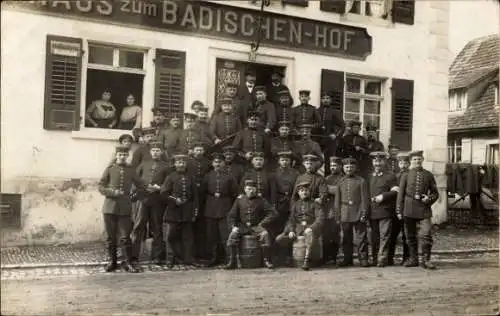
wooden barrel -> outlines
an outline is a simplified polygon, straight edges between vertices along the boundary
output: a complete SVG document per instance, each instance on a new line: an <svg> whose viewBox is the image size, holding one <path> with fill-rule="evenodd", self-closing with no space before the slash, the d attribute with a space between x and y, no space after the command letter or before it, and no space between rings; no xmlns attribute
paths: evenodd
<svg viewBox="0 0 500 316"><path fill-rule="evenodd" d="M240 263L242 268L260 268L262 264L262 254L260 246L258 242L257 237L250 235L246 235L241 237L240 246Z"/></svg>
<svg viewBox="0 0 500 316"><path fill-rule="evenodd" d="M293 245L293 259L294 265L300 267L304 262L306 250L305 236L298 236ZM322 237L316 238L316 240L312 249L309 257L311 265L315 265L319 264L321 260L323 255L322 250Z"/></svg>

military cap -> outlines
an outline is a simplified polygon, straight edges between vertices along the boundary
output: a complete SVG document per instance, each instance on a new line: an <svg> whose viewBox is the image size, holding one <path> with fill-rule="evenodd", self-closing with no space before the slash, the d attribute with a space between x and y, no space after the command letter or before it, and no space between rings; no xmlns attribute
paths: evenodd
<svg viewBox="0 0 500 316"><path fill-rule="evenodd" d="M263 152L253 152L252 157L253 158L264 158L265 156Z"/></svg>
<svg viewBox="0 0 500 316"><path fill-rule="evenodd" d="M378 159L383 158L383 159L387 158L387 154L385 152L379 151L374 151L376 152L372 152L369 154L372 159Z"/></svg>
<svg viewBox="0 0 500 316"><path fill-rule="evenodd" d="M307 155L303 155L303 157L302 157L304 161L316 161L320 159L315 155L313 154L305 154Z"/></svg>
<svg viewBox="0 0 500 316"><path fill-rule="evenodd" d="M280 90L276 93L280 96L279 97L287 96L285 97L290 97L290 94L288 90L283 88L283 89Z"/></svg>
<svg viewBox="0 0 500 316"><path fill-rule="evenodd" d="M255 111L248 111L247 115L247 119L255 118L259 118L259 113Z"/></svg>
<svg viewBox="0 0 500 316"><path fill-rule="evenodd" d="M260 92L265 92L267 91L265 86L259 85L260 86L255 86L254 91L257 92L262 91Z"/></svg>
<svg viewBox="0 0 500 316"><path fill-rule="evenodd" d="M227 84L226 82L226 87L237 88L238 86L239 85L233 82L228 82Z"/></svg>
<svg viewBox="0 0 500 316"><path fill-rule="evenodd" d="M195 142L191 144L191 149L193 149L197 147L201 147L205 148L205 144L203 142L199 141Z"/></svg>
<svg viewBox="0 0 500 316"><path fill-rule="evenodd" d="M165 111L159 108L155 107L151 109L151 110L154 116L155 115L162 115L166 114L163 112Z"/></svg>
<svg viewBox="0 0 500 316"><path fill-rule="evenodd" d="M363 124L360 121L356 120L350 120L347 125L350 127L356 126L360 126Z"/></svg>
<svg viewBox="0 0 500 316"><path fill-rule="evenodd" d="M398 153L396 157L397 157L398 160L403 161L409 161L409 156L407 152L401 152L399 153Z"/></svg>
<svg viewBox="0 0 500 316"><path fill-rule="evenodd" d="M156 133L156 129L152 127L144 127L146 128L142 128L142 134L143 136L148 135L154 135Z"/></svg>
<svg viewBox="0 0 500 316"><path fill-rule="evenodd" d="M311 182L309 181L301 181L296 184L296 188L298 189L303 188L309 188L311 186Z"/></svg>
<svg viewBox="0 0 500 316"><path fill-rule="evenodd" d="M169 119L173 120L177 120L181 119L181 114L177 113L173 113L172 115L171 113L171 118Z"/></svg>
<svg viewBox="0 0 500 316"><path fill-rule="evenodd" d="M272 74L276 74L283 78L284 76L284 72L279 68L274 68Z"/></svg>
<svg viewBox="0 0 500 316"><path fill-rule="evenodd" d="M310 96L310 90L299 90L299 95L303 95Z"/></svg>
<svg viewBox="0 0 500 316"><path fill-rule="evenodd" d="M115 152L118 153L127 153L129 152L129 148L125 146L120 145L115 147Z"/></svg>
<svg viewBox="0 0 500 316"><path fill-rule="evenodd" d="M244 182L244 186L247 186L256 187L256 182L253 180L248 179L250 180L245 180Z"/></svg>
<svg viewBox="0 0 500 316"><path fill-rule="evenodd" d="M321 93L321 97L326 97L324 96L332 97L332 92L328 91L322 91Z"/></svg>
<svg viewBox="0 0 500 316"><path fill-rule="evenodd" d="M376 126L372 124L367 124L366 127L366 131L375 131L377 130L377 126Z"/></svg>
<svg viewBox="0 0 500 316"><path fill-rule="evenodd" d="M291 121L287 120L282 120L284 121L281 121L278 123L279 127L290 127L291 125Z"/></svg>
<svg viewBox="0 0 500 316"><path fill-rule="evenodd" d="M300 126L299 124L299 129L306 129L304 128L310 129L314 128L314 125L312 124L301 124Z"/></svg>
<svg viewBox="0 0 500 316"><path fill-rule="evenodd" d="M232 105L233 100L234 99L230 98L224 97L226 98L219 99L218 102L219 105L223 105L225 104Z"/></svg>
<svg viewBox="0 0 500 316"><path fill-rule="evenodd" d="M424 152L421 150L415 150L417 151L412 151L408 153L409 158L411 159L413 157L423 157Z"/></svg>
<svg viewBox="0 0 500 316"><path fill-rule="evenodd" d="M215 159L223 160L225 159L224 155L222 153L216 152L211 155L212 160L217 160Z"/></svg>
<svg viewBox="0 0 500 316"><path fill-rule="evenodd" d="M389 144L388 147L389 151L391 149L395 149L399 150L400 148L400 147L394 144Z"/></svg>
<svg viewBox="0 0 500 316"><path fill-rule="evenodd" d="M231 145L227 145L229 146L224 146L222 149L224 153L229 152L236 152L237 150L237 148Z"/></svg>
<svg viewBox="0 0 500 316"><path fill-rule="evenodd" d="M336 163L340 163L342 162L342 158L340 157L334 156L332 156L328 159L330 159L330 163L334 162Z"/></svg>
<svg viewBox="0 0 500 316"><path fill-rule="evenodd" d="M284 158L293 159L293 155L292 151L281 151L283 152L278 152L277 154L278 158Z"/></svg>
<svg viewBox="0 0 500 316"><path fill-rule="evenodd" d="M118 142L121 143L126 139L129 139L132 143L134 140L134 139L132 135L128 134L123 134L118 138Z"/></svg>
<svg viewBox="0 0 500 316"><path fill-rule="evenodd" d="M349 158L344 158L342 161L343 165L356 165L357 162L356 159L355 159L351 157L347 157Z"/></svg>
<svg viewBox="0 0 500 316"><path fill-rule="evenodd" d="M188 155L182 154L175 154L173 157L173 159L177 161L182 160L186 160L190 157Z"/></svg>
<svg viewBox="0 0 500 316"><path fill-rule="evenodd" d="M188 119L189 121L189 119L194 120L197 118L197 115L193 113L184 113L184 119Z"/></svg>
<svg viewBox="0 0 500 316"><path fill-rule="evenodd" d="M157 141L152 141L154 142L150 142L150 148L156 148L163 149L163 144L161 142Z"/></svg>
<svg viewBox="0 0 500 316"><path fill-rule="evenodd" d="M204 103L203 102L199 100L194 100L196 101L193 101L191 105L191 109L194 109L195 106L204 107Z"/></svg>

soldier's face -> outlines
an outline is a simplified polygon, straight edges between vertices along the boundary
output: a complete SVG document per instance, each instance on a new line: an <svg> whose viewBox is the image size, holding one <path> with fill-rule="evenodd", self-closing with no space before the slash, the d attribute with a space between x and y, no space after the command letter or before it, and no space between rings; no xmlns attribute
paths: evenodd
<svg viewBox="0 0 500 316"><path fill-rule="evenodd" d="M254 86L256 81L256 77L252 75L249 75L248 77L247 75L245 79L247 84L251 86Z"/></svg>
<svg viewBox="0 0 500 316"><path fill-rule="evenodd" d="M321 97L321 104L324 105L330 105L332 101L332 100L330 96L325 96Z"/></svg>
<svg viewBox="0 0 500 316"><path fill-rule="evenodd" d="M196 157L200 157L204 155L204 148L202 147L194 147L193 150L193 155Z"/></svg>
<svg viewBox="0 0 500 316"><path fill-rule="evenodd" d="M103 92L102 96L102 100L107 102L110 101L111 95L111 93L106 91L107 92Z"/></svg>
<svg viewBox="0 0 500 316"><path fill-rule="evenodd" d="M351 127L351 132L354 134L359 134L360 130L360 127L356 125L355 125Z"/></svg>
<svg viewBox="0 0 500 316"><path fill-rule="evenodd" d="M231 113L232 111L232 105L228 104L223 104L222 107L222 111L225 113Z"/></svg>
<svg viewBox="0 0 500 316"><path fill-rule="evenodd" d="M200 104L196 104L192 106L192 110L197 113L199 112L202 106Z"/></svg>
<svg viewBox="0 0 500 316"><path fill-rule="evenodd" d="M279 160L279 165L284 168L287 167L289 167L291 164L291 159L289 158L284 157L280 157Z"/></svg>
<svg viewBox="0 0 500 316"><path fill-rule="evenodd" d="M421 167L424 160L424 158L419 156L413 156L411 159L411 165L414 167Z"/></svg>
<svg viewBox="0 0 500 316"><path fill-rule="evenodd" d="M290 102L290 98L287 96L281 96L279 99L281 105L283 105L288 106Z"/></svg>
<svg viewBox="0 0 500 316"><path fill-rule="evenodd" d="M257 190L258 189L254 186L246 186L244 187L245 193L246 195L250 197L256 196Z"/></svg>
<svg viewBox="0 0 500 316"><path fill-rule="evenodd" d="M173 120L172 118L170 122L172 126L172 127L177 128L180 126L180 120L177 118L173 118Z"/></svg>
<svg viewBox="0 0 500 316"><path fill-rule="evenodd" d="M145 134L147 135L143 135L143 142L147 144L148 143L150 143L153 138L153 135L151 134Z"/></svg>
<svg viewBox="0 0 500 316"><path fill-rule="evenodd" d="M126 147L131 148L132 143L130 139L126 138L122 140L121 145Z"/></svg>
<svg viewBox="0 0 500 316"><path fill-rule="evenodd" d="M266 100L266 93L263 91L258 91L255 93L256 99L256 100L261 102Z"/></svg>
<svg viewBox="0 0 500 316"><path fill-rule="evenodd" d="M275 73L273 73L271 77L272 82L275 83L280 83L281 81L281 76Z"/></svg>
<svg viewBox="0 0 500 316"><path fill-rule="evenodd" d="M116 154L116 162L119 164L124 164L126 161L129 155L129 153L127 152L119 152L117 153Z"/></svg>
<svg viewBox="0 0 500 316"><path fill-rule="evenodd" d="M354 174L355 170L356 170L356 166L352 164L347 164L343 166L344 173L347 175L351 175Z"/></svg>
<svg viewBox="0 0 500 316"><path fill-rule="evenodd" d="M213 168L217 170L223 167L224 165L224 161L220 159L214 159L212 163Z"/></svg>
<svg viewBox="0 0 500 316"><path fill-rule="evenodd" d="M159 148L151 148L150 152L153 159L156 160L160 159L160 158L162 154L162 150Z"/></svg>
<svg viewBox="0 0 500 316"><path fill-rule="evenodd" d="M375 158L377 159L373 159L372 162L373 167L378 170L382 169L385 165L385 160L380 158Z"/></svg>
<svg viewBox="0 0 500 316"><path fill-rule="evenodd" d="M253 118L249 118L248 121L248 126L252 128L253 128L257 127L258 121L257 119L252 117Z"/></svg>
<svg viewBox="0 0 500 316"><path fill-rule="evenodd" d="M164 120L164 116L162 114L158 113L153 116L153 120L157 123L162 123Z"/></svg>
<svg viewBox="0 0 500 316"><path fill-rule="evenodd" d="M371 131L367 131L367 138L370 139L376 139L377 133L378 132L374 131L370 130Z"/></svg>
<svg viewBox="0 0 500 316"><path fill-rule="evenodd" d="M279 134L284 137L289 136L290 131L289 127L285 126L281 126L279 129Z"/></svg>
<svg viewBox="0 0 500 316"><path fill-rule="evenodd" d="M312 161L308 160L303 162L304 167L306 170L307 171L313 171L315 166L315 163Z"/></svg>
<svg viewBox="0 0 500 316"><path fill-rule="evenodd" d="M331 172L336 173L340 172L341 170L341 166L336 162L331 162L330 165Z"/></svg>
<svg viewBox="0 0 500 316"><path fill-rule="evenodd" d="M389 155L390 153L391 157L396 157L399 152L400 151L396 148L390 148L389 151Z"/></svg>
<svg viewBox="0 0 500 316"><path fill-rule="evenodd" d="M252 164L255 168L259 169L263 167L264 165L264 158L260 157L255 157L253 158L252 159Z"/></svg>
<svg viewBox="0 0 500 316"><path fill-rule="evenodd" d="M298 194L300 199L303 200L309 197L310 193L310 192L309 188L305 187L302 187L298 189Z"/></svg>
<svg viewBox="0 0 500 316"><path fill-rule="evenodd" d="M188 129L192 128L194 124L194 121L191 119L186 119L185 122L185 128Z"/></svg>
<svg viewBox="0 0 500 316"><path fill-rule="evenodd" d="M309 97L308 95L304 94L300 94L299 99L302 104L306 104L308 103L310 98Z"/></svg>
<svg viewBox="0 0 500 316"><path fill-rule="evenodd" d="M399 162L398 160L398 165L401 170L407 170L409 168L410 164L409 162L404 160L400 160Z"/></svg>
<svg viewBox="0 0 500 316"><path fill-rule="evenodd" d="M225 152L224 155L226 162L232 162L234 160L235 156L236 156L234 152L233 152L227 151L229 152Z"/></svg>
<svg viewBox="0 0 500 316"><path fill-rule="evenodd" d="M236 95L237 91L235 87L226 87L225 92L226 92L226 96L231 97L229 98L234 98Z"/></svg>
<svg viewBox="0 0 500 316"><path fill-rule="evenodd" d="M307 138L311 136L311 130L308 128L304 128L300 129L300 130L302 137L306 137Z"/></svg>
<svg viewBox="0 0 500 316"><path fill-rule="evenodd" d="M186 161L184 160L176 160L174 163L174 165L177 170L181 170L181 171L185 169L186 167Z"/></svg>
<svg viewBox="0 0 500 316"><path fill-rule="evenodd" d="M199 111L198 117L198 121L203 122L207 122L208 120L208 113L203 111L201 111L200 113Z"/></svg>

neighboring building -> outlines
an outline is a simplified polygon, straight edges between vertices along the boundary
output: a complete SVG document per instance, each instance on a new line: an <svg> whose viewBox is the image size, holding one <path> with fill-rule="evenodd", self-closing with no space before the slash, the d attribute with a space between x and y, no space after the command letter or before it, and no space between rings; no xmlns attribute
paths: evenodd
<svg viewBox="0 0 500 316"><path fill-rule="evenodd" d="M119 114L130 92L143 112L141 123L145 126L151 119L151 107L156 106L168 110L170 114L182 112L195 100L204 100L211 107L229 80L242 85L243 71L251 64L257 71L258 81L266 77L272 67L279 67L285 71L284 83L290 88L296 101L299 88L312 90L311 103L318 106L321 91L329 90L335 94L335 105L346 119L359 118L365 125L369 122L378 126L380 138L386 145L391 141L406 149L425 149L426 166L436 175L440 192L445 195L446 183L444 172L446 160L448 40L448 1L319 1L293 0L273 1L260 12L260 1L125 1L26 1L2 3L1 97L2 111L2 193L23 193L22 230L3 232L2 242L58 241L99 239L103 236L100 209L102 201L95 184L108 161L117 137L125 131L115 128L95 128L85 120L86 109L107 89L111 89L111 100ZM446 200L441 198L435 205L434 220L439 223L446 220ZM250 43L258 38L259 20L263 38L256 55L250 54Z"/></svg>
<svg viewBox="0 0 500 316"><path fill-rule="evenodd" d="M500 163L499 156L499 65L500 54L499 47L499 36L497 34L474 39L465 45L450 67L449 74L449 102L450 110L448 120L448 156L449 162L458 162L480 164L496 164Z"/></svg>

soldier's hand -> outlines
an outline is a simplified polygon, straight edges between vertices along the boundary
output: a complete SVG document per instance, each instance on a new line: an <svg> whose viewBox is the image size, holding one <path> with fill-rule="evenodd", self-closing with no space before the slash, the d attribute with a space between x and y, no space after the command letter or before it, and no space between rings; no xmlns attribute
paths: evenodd
<svg viewBox="0 0 500 316"><path fill-rule="evenodd" d="M322 199L320 198L316 198L314 201L319 204L322 204Z"/></svg>
<svg viewBox="0 0 500 316"><path fill-rule="evenodd" d="M232 230L233 233L238 233L239 232L239 228L237 227L233 227Z"/></svg>
<svg viewBox="0 0 500 316"><path fill-rule="evenodd" d="M265 131L266 134L268 134L272 131L271 130L270 128L266 128Z"/></svg>
<svg viewBox="0 0 500 316"><path fill-rule="evenodd" d="M246 154L245 152L245 157L248 161L249 160L251 159L253 154L251 153L253 152L248 152Z"/></svg>
<svg viewBox="0 0 500 316"><path fill-rule="evenodd" d="M381 195L377 195L374 199L375 202L377 203L381 203L383 200L383 196Z"/></svg>
<svg viewBox="0 0 500 316"><path fill-rule="evenodd" d="M362 150L361 149L361 147L359 146L355 146L355 150L358 151Z"/></svg>
<svg viewBox="0 0 500 316"><path fill-rule="evenodd" d="M218 138L216 138L214 142L216 144L218 144L222 141Z"/></svg>
<svg viewBox="0 0 500 316"><path fill-rule="evenodd" d="M397 213L397 217L400 221L401 219L402 221L403 217L401 213Z"/></svg>
<svg viewBox="0 0 500 316"><path fill-rule="evenodd" d="M331 134L330 137L332 140L335 140L337 136L335 135L337 134Z"/></svg>
<svg viewBox="0 0 500 316"><path fill-rule="evenodd" d="M427 195L422 195L421 201L424 203L428 203L430 200L429 196Z"/></svg>
<svg viewBox="0 0 500 316"><path fill-rule="evenodd" d="M243 197L243 194L239 194L237 198L238 198L238 199Z"/></svg>
<svg viewBox="0 0 500 316"><path fill-rule="evenodd" d="M182 199L178 198L176 198L175 203L176 201L176 205L182 205L183 203Z"/></svg>
<svg viewBox="0 0 500 316"><path fill-rule="evenodd" d="M308 234L312 233L312 229L308 227L308 229L307 227L304 231L304 233Z"/></svg>
<svg viewBox="0 0 500 316"><path fill-rule="evenodd" d="M295 235L296 236L294 232L289 232L288 236L290 240L291 239L295 239Z"/></svg>
<svg viewBox="0 0 500 316"><path fill-rule="evenodd" d="M362 215L360 219L360 222L364 223L365 221L366 223L367 217L366 215Z"/></svg>

